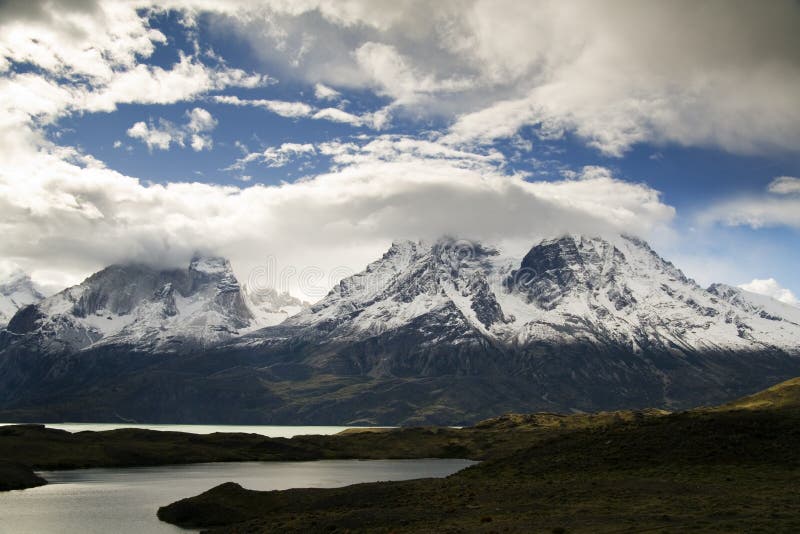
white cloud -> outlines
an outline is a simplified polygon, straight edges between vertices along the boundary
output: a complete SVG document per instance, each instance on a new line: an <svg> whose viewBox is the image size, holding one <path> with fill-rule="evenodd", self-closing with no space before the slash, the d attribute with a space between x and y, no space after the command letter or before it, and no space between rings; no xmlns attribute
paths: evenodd
<svg viewBox="0 0 800 534"><path fill-rule="evenodd" d="M64 276L77 278L110 263L131 260L176 265L184 263L195 249L212 250L230 257L241 277L273 255L282 266L317 266L328 271L340 266L356 270L379 255L393 238L433 238L445 233L487 240L518 238L532 243L537 237L567 231L600 232L625 230L642 234L669 223L675 211L661 202L658 193L647 186L615 180L608 171L588 169L575 178L552 182L529 182L522 176L505 173L499 155L462 152L431 142L386 136L376 140L325 146L324 150L339 157L338 170L286 185L235 187L195 183L145 184L104 167L99 161L68 149L28 152L17 167L0 162L0 224L5 232L0 244L0 257L14 261L29 271L40 271L57 264ZM274 155L311 151L312 146L280 146Z"/></svg>
<svg viewBox="0 0 800 534"><path fill-rule="evenodd" d="M787 226L800 229L800 198L781 198L757 197L755 198L744 198L720 203L711 206L702 213L700 218L701 222L718 222L730 226L749 226L753 228L759 228L781 226Z"/></svg>
<svg viewBox="0 0 800 534"><path fill-rule="evenodd" d="M242 99L236 96L228 95L213 96L213 100L218 103L239 106L249 106L262 108L281 116L289 118L296 118L307 117L311 115L314 109L312 106L302 102L290 102L277 100L259 99Z"/></svg>
<svg viewBox="0 0 800 534"><path fill-rule="evenodd" d="M670 143L692 146L713 146L740 153L762 153L777 150L795 152L800 144L800 61L799 6L792 0L779 0L765 4L742 1L708 0L701 3L610 0L602 3L589 0L520 2L513 0L481 0L395 3L371 1L329 2L311 0L301 3L274 2L262 9L252 8L233 16L242 35L272 61L285 61L292 73L308 82L344 88L371 89L394 100L393 104L407 108L411 116L443 115L457 118L450 141L471 142L510 136L528 124L544 129L549 136L568 130L609 156L620 156L636 143ZM218 7L229 15L240 8Z"/></svg>
<svg viewBox="0 0 800 534"><path fill-rule="evenodd" d="M393 97L396 103L400 105L407 105L413 103L421 96L436 93L448 93L461 91L473 86L474 80L449 78L443 80L437 79L433 74L420 72L414 65L393 46L375 42L366 42L353 52L357 65L381 94Z"/></svg>
<svg viewBox="0 0 800 534"><path fill-rule="evenodd" d="M374 112L370 112L359 115L353 114L337 108L329 108L320 109L311 117L316 120L327 120L333 122L345 123L355 126L366 126L376 130L380 130L386 127L390 123L391 112L389 108L384 108Z"/></svg>
<svg viewBox="0 0 800 534"><path fill-rule="evenodd" d="M268 167L273 168L283 167L295 158L305 155L315 154L316 150L312 144L284 143L278 147L269 147L261 152L248 153L244 157L239 159L225 170L243 170L247 164L256 161L263 163ZM249 181L252 177L248 177L246 180L242 176L243 181Z"/></svg>
<svg viewBox="0 0 800 534"><path fill-rule="evenodd" d="M75 2L65 5L37 0L4 3L0 8L0 53L8 61L32 64L51 75L75 75L88 77L95 83L107 83L115 77L115 70L123 70L133 67L139 57L148 57L154 52L156 44L166 43L166 37L159 31L149 27L146 19L137 14L134 6L120 2Z"/></svg>
<svg viewBox="0 0 800 534"><path fill-rule="evenodd" d="M202 108L195 107L188 113L189 121L185 127L187 134L190 138L190 144L193 150L197 152L207 149L213 148L213 141L209 133L217 126L218 122L208 111Z"/></svg>
<svg viewBox="0 0 800 534"><path fill-rule="evenodd" d="M784 195L800 193L800 178L785 176L777 177L768 185L768 191L772 193Z"/></svg>
<svg viewBox="0 0 800 534"><path fill-rule="evenodd" d="M118 104L166 104L194 98L209 91L233 87L252 87L266 83L267 76L250 73L224 65L210 66L202 63L196 55L183 54L175 64L167 68L149 65L142 62L152 56L157 46L167 43L166 38L160 31L148 27L152 7L146 3L93 1L89 0L62 4L39 0L0 4L0 98L0 147L12 157L22 144L45 143L40 128L73 113L114 111ZM10 67L20 64L31 66L20 73Z"/></svg>
<svg viewBox="0 0 800 534"><path fill-rule="evenodd" d="M177 130L173 124L163 120L160 128L144 122L140 121L131 126L126 132L129 137L143 141L147 146L149 150L156 148L162 150L168 150L171 143L175 143L179 145L183 146L183 136L181 132Z"/></svg>
<svg viewBox="0 0 800 534"><path fill-rule="evenodd" d="M129 137L139 139L145 143L150 151L155 148L162 150L169 150L171 143L184 148L187 137L194 152L213 148L213 142L210 133L216 126L218 122L208 111L202 108L196 107L187 112L187 122L181 126L160 118L157 126L140 121L131 126L126 132Z"/></svg>
<svg viewBox="0 0 800 534"><path fill-rule="evenodd" d="M184 56L169 70L142 64L114 76L109 84L80 95L82 101L75 103L79 108L91 111L114 111L118 104L128 103L151 104L168 104L190 99L209 91L233 86L246 87L254 87L263 83L263 77L256 74L248 74L238 69L212 69L187 56Z"/></svg>
<svg viewBox="0 0 800 534"><path fill-rule="evenodd" d="M150 2L86 2L65 7L34 0L0 6L0 256L52 279L78 277L110 263L130 259L179 265L198 247L230 255L241 275L270 253L284 264L360 267L395 237L435 237L442 233L489 239L514 238L528 241L562 231L652 233L668 224L675 213L650 186L617 180L606 168L588 167L556 181L539 181L513 172L503 156L480 143L517 135L520 127L535 125L541 138L556 138L570 131L608 155L618 156L639 142L709 145L740 152L796 151L800 143L798 7L779 0L766 5L710 0L702 5L647 2L512 2L480 0L429 2L357 1L321 2L173 0L187 22L203 11L224 29L236 28L272 61L285 61L287 74L315 87L315 96L325 101L331 87L372 91L389 103L373 113L354 114L343 109L276 100L210 96L214 102L260 107L285 117L327 120L381 129L393 115L402 114L425 125L433 115L453 122L445 137L381 136L311 145L290 143L256 152L252 160L276 166L317 153L333 159L332 171L280 186L248 185L242 188L193 183L148 184L106 168L102 162L44 139L43 128L72 113L113 111L123 103L166 104L191 100L226 88L265 85L268 77L229 67L220 57L198 50L165 68L146 64L167 37L149 26ZM715 207L708 220L756 226L787 224L800 228L800 207L791 182L781 179L762 199L741 199ZM198 151L212 146L208 117L200 113L181 125L163 122L138 122L129 129L152 148L188 145ZM35 66L21 74L13 69L19 62Z"/></svg>
<svg viewBox="0 0 800 534"><path fill-rule="evenodd" d="M784 176L774 179L767 187L768 194L757 196L745 196L715 203L703 210L699 215L698 219L701 224L721 223L730 226L748 226L754 228L785 226L800 229L800 194L800 179Z"/></svg>
<svg viewBox="0 0 800 534"><path fill-rule="evenodd" d="M319 110L308 104L301 102L290 102L277 100L259 99L242 99L233 95L217 95L211 99L218 103L239 106L248 106L262 108L281 116L289 118L310 118L316 120L324 120L349 124L356 126L368 126L374 129L382 129L388 122L391 112L387 109L382 109L375 112L356 115L337 108L324 108Z"/></svg>
<svg viewBox="0 0 800 534"><path fill-rule="evenodd" d="M739 285L742 289L771 297L784 303L794 306L800 306L800 300L788 289L783 287L772 277L767 279L753 279L751 282Z"/></svg>
<svg viewBox="0 0 800 534"><path fill-rule="evenodd" d="M337 108L325 108L316 112L312 117L317 120L322 119L337 122L351 124L355 126L360 126L364 124L364 120L360 117Z"/></svg>
<svg viewBox="0 0 800 534"><path fill-rule="evenodd" d="M252 42L256 51L290 67L287 71L314 86L317 98L333 97L331 87L369 89L390 99L389 109L402 108L408 116L425 120L431 114L456 119L447 140L453 143L485 142L515 135L522 126L534 125L544 137L555 137L569 131L609 156L620 156L634 144L644 142L720 147L735 152L760 153L776 150L795 152L800 144L800 109L795 102L800 89L800 43L794 30L800 23L800 9L794 1L778 0L765 7L748 2L709 0L701 5L647 1L631 3L620 0L522 3L499 0L444 1L435 3L364 1L247 2L239 1L176 0L166 5L183 10L184 20L195 20L201 12ZM45 79L87 79L88 85L74 84L50 99L42 95L39 109L56 104L57 112L82 109L107 111L124 102L165 103L191 98L222 87L262 85L267 79L223 65L210 67L189 55L167 70L141 64L167 37L149 26L146 0L127 2L88 2L55 11L46 2L32 2L29 9L10 4L0 25L0 71L7 71L11 62L29 62L43 70ZM263 100L263 106L287 117L319 116L356 124L353 117L308 107L304 103Z"/></svg>
<svg viewBox="0 0 800 534"><path fill-rule="evenodd" d="M315 98L319 100L336 100L341 97L341 93L338 91L321 83L315 83L314 90Z"/></svg>

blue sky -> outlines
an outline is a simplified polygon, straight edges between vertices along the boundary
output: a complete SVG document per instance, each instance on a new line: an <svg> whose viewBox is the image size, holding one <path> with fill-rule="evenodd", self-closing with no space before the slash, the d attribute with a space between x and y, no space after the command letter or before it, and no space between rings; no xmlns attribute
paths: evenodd
<svg viewBox="0 0 800 534"><path fill-rule="evenodd" d="M536 240L555 231L636 232L702 284L718 281L749 286L795 304L800 291L798 236L800 219L800 61L795 30L800 14L797 2L776 2L761 8L749 3L705 2L703 10L684 3L484 2L479 0L451 3L310 2L306 5L183 2L156 8L147 2L104 2L97 0L65 8L46 1L1 7L0 86L5 111L0 193L4 205L1 271L22 268L50 287L73 282L108 263L118 261L180 262L199 247L230 256L241 274L274 255L282 265L361 268L392 240L462 232L466 238Z"/></svg>

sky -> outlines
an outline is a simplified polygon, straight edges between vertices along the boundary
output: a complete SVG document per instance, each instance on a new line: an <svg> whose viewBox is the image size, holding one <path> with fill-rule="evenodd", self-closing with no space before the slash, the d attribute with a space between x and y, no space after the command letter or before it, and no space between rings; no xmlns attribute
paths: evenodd
<svg viewBox="0 0 800 534"><path fill-rule="evenodd" d="M0 278L20 268L49 290L61 289L112 263L135 262L181 267L196 252L228 256L242 281L269 266L280 289L326 288L377 258L397 239L434 239L443 235L500 243L522 253L542 238L565 233L638 235L700 283L727 282L797 305L800 289L800 33L800 4L796 1L519 1L277 0L264 2L188 0L166 2L82 0L0 0Z"/></svg>

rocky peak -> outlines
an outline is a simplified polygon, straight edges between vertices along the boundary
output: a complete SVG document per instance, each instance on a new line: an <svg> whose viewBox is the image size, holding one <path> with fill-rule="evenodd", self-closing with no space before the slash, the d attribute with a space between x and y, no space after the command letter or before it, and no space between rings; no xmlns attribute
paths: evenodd
<svg viewBox="0 0 800 534"><path fill-rule="evenodd" d="M26 306L40 302L44 297L36 287L30 277L24 271L19 270L12 273L8 279L0 283L0 327L5 326L17 311Z"/></svg>
<svg viewBox="0 0 800 534"><path fill-rule="evenodd" d="M621 266L626 262L626 257L613 243L602 239L568 235L554 239L547 239L532 248L523 259L519 269L513 271L506 282L506 286L526 294L529 302L534 303L543 309L554 309L564 297L575 292L590 292L605 289L612 293L622 306L621 294L627 292L618 283Z"/></svg>
<svg viewBox="0 0 800 534"><path fill-rule="evenodd" d="M273 326L309 307L308 303L297 298L286 292L279 292L275 289L270 287L260 287L256 288L245 284L241 290L249 309L256 320L259 326Z"/></svg>
<svg viewBox="0 0 800 534"><path fill-rule="evenodd" d="M90 276L81 283L42 301L18 320L12 321L15 333L31 335L42 347L58 350L65 348L76 350L100 342L162 346L176 341L205 344L236 335L239 331L253 326L254 318L245 301L229 262L225 258L195 256L186 269L160 269L140 264L112 265Z"/></svg>

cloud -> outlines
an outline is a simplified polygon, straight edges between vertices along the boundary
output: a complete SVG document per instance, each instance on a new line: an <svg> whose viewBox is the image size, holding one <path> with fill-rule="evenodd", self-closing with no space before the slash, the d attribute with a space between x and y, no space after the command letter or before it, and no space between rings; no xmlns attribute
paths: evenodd
<svg viewBox="0 0 800 534"><path fill-rule="evenodd" d="M356 115L337 108L329 108L318 109L308 104L301 102L290 102L277 100L257 99L242 99L233 95L218 95L211 98L214 102L227 105L257 107L287 118L309 118L315 120L327 120L333 122L345 123L355 126L366 126L376 129L381 129L388 123L390 116L390 110L386 109L365 113L361 115Z"/></svg>
<svg viewBox="0 0 800 534"><path fill-rule="evenodd" d="M196 107L188 112L189 120L185 128L190 138L190 144L194 151L198 152L207 149L213 148L213 141L208 132L212 131L217 125L218 121L206 110L202 108Z"/></svg>
<svg viewBox="0 0 800 534"><path fill-rule="evenodd" d="M239 106L259 107L281 116L289 118L296 118L307 117L311 115L314 109L313 107L302 102L290 102L277 100L259 99L242 99L236 96L228 95L213 96L212 100L218 103Z"/></svg>
<svg viewBox="0 0 800 534"><path fill-rule="evenodd" d="M314 90L315 98L319 100L336 100L341 97L341 93L338 91L321 83L315 83Z"/></svg>
<svg viewBox="0 0 800 534"><path fill-rule="evenodd" d="M179 0L156 7L146 0L129 2L81 2L56 11L51 2L32 2L30 9L8 3L0 27L0 72L16 64L33 64L49 80L79 80L55 96L61 110L110 111L120 102L172 103L225 87L262 85L267 79L218 63L214 68L201 63L196 55L187 55L168 70L142 64L167 38L149 25L150 15L171 8L181 11L182 20L196 20L202 12L216 29L235 30L284 75L313 85L317 98L332 98L331 87L372 91L389 100L389 111L424 121L433 115L453 122L448 143L483 143L517 134L522 127L531 126L547 139L571 132L606 155L619 157L637 143L712 146L739 153L796 152L800 142L800 108L795 104L800 87L800 6L790 0L777 0L764 6L741 0L709 0L702 3L611 0L602 4L585 0L562 2L551 0L522 4L509 0L479 0L428 2L347 1L266 2ZM356 124L354 117L305 107L309 104L263 100L262 106L289 118L312 116ZM378 124L362 115L362 124Z"/></svg>
<svg viewBox="0 0 800 534"><path fill-rule="evenodd" d="M407 105L413 103L421 96L436 93L448 93L462 91L470 87L474 82L468 79L447 78L442 80L438 79L431 73L422 72L393 46L382 43L368 42L362 45L353 52L357 65L380 94L391 96L397 105Z"/></svg>
<svg viewBox="0 0 800 534"><path fill-rule="evenodd" d="M649 235L670 224L675 213L650 186L622 181L604 167L584 167L553 181L540 181L521 173L488 143L506 137L522 148L518 132L531 125L542 140L573 134L608 156L620 156L637 143L669 143L718 147L737 152L797 151L800 141L800 54L797 3L779 0L758 6L745 1L671 2L521 2L477 0L431 2L354 1L269 2L178 0L157 7L148 2L72 1L67 7L44 1L0 4L0 255L43 277L79 277L110 263L132 259L180 266L197 247L230 255L241 275L271 254L284 265L361 268L395 238L436 237L443 233L490 240L510 238L531 242L541 236L568 231L592 233L624 231ZM47 140L44 131L69 114L115 111L120 104L167 104L202 99L230 105L259 107L284 117L334 121L379 130L400 115L426 127L445 124L443 135L353 137L315 144L289 143L243 155L271 166L285 165L294 158L325 156L333 163L331 170L290 184L227 186L193 183L150 184L117 172L78 150ZM314 88L315 104L215 94L231 87L253 88L267 83L269 76L230 67L222 58L200 47L181 53L171 65L153 64L167 37L149 24L171 6L188 26L202 14L212 31L237 31L281 78ZM800 226L800 207L790 181L783 180L759 198L743 198L714 206L707 220L729 224ZM199 113L180 125L159 120L135 122L129 130L154 150L177 145L200 150L211 148L209 117ZM374 107L344 109L345 100L332 104L332 89L365 95Z"/></svg>
<svg viewBox="0 0 800 534"><path fill-rule="evenodd" d="M131 126L126 132L129 137L143 141L147 146L149 150L156 148L162 150L168 150L171 143L175 143L183 146L183 136L179 131L175 129L174 124L163 121L160 129L141 121Z"/></svg>
<svg viewBox="0 0 800 534"><path fill-rule="evenodd" d="M0 3L0 56L11 62L32 65L53 76L75 75L87 77L94 83L107 83L115 77L115 71L131 68L137 63L137 58L148 57L154 52L156 45L166 43L166 37L160 32L149 27L147 18L139 16L134 6L116 2L72 1L63 5L45 0L32 0L28 2L13 1Z"/></svg>
<svg viewBox="0 0 800 534"><path fill-rule="evenodd" d="M715 203L703 210L698 217L700 224L710 224L719 223L729 226L748 226L755 229L767 227L785 226L800 229L800 194L800 179L786 176L774 178L767 187L767 194L756 196L745 196Z"/></svg>
<svg viewBox="0 0 800 534"><path fill-rule="evenodd" d="M157 48L167 43L166 35L148 25L155 8L146 3L91 1L76 0L61 4L48 1L33 0L29 2L3 2L0 20L0 150L2 158L14 158L26 146L47 144L41 128L72 114L87 112L112 112L121 104L166 104L193 99L206 92L231 87L254 87L265 83L268 77L229 67L220 61L215 65L203 64L198 55L182 53L173 65L166 67L145 64Z"/></svg>
<svg viewBox="0 0 800 534"><path fill-rule="evenodd" d="M114 111L118 104L130 103L147 104L169 104L190 99L209 91L233 86L244 87L255 87L264 83L264 78L260 75L247 73L239 69L212 69L194 59L183 55L180 60L170 70L140 64L133 68L114 76L108 84L80 95L80 99L76 104L78 108L90 111Z"/></svg>
<svg viewBox="0 0 800 534"><path fill-rule="evenodd" d="M800 306L800 300L788 289L783 287L772 277L767 279L753 279L751 282L739 285L739 288L752 292L768 296L789 305L796 306Z"/></svg>
<svg viewBox="0 0 800 534"><path fill-rule="evenodd" d="M311 0L301 3L273 2L263 8L217 7L247 41L273 64L285 64L285 72L306 82L378 92L415 117L443 116L455 120L449 140L455 143L488 142L499 137L509 137L529 125L551 136L570 131L607 156L620 156L637 143L670 144L717 147L737 153L797 152L800 142L800 33L800 6L793 0L778 0L764 5L742 0L677 1L673 2L611 0L601 3L588 0L520 2L512 0L481 0L397 3L368 1L328 2Z"/></svg>
<svg viewBox="0 0 800 534"><path fill-rule="evenodd" d="M247 164L257 161L263 163L268 167L275 168L282 167L289 163L291 160L304 155L316 154L316 150L312 144L284 143L278 147L269 147L261 152L249 153L224 170L243 170ZM252 178L249 177L243 181L248 181Z"/></svg>
<svg viewBox="0 0 800 534"><path fill-rule="evenodd" d="M502 159L496 154L458 151L436 143L384 135L378 139L315 147L339 159L336 170L299 181L273 186L235 187L196 183L148 184L106 168L101 162L70 149L29 152L14 169L0 162L0 224L4 229L0 255L36 273L57 265L63 275L78 278L111 263L134 260L163 265L183 265L195 249L214 251L231 257L238 274L246 279L250 269L274 256L282 268L316 266L328 273L359 269L378 256L394 238L432 238L447 234L494 241L517 238L531 244L539 237L567 231L594 233L625 231L644 234L670 222L675 210L661 202L658 192L645 185L619 181L608 171L590 167L571 178L550 182L535 182L504 170ZM269 155L278 161L282 153L311 151L310 146L281 146Z"/></svg>
<svg viewBox="0 0 800 534"><path fill-rule="evenodd" d="M711 206L702 213L700 218L701 222L710 223L720 223L730 226L748 226L755 229L767 227L786 226L800 229L800 199L794 198L779 198L758 197L754 198L745 198L719 203Z"/></svg>
<svg viewBox="0 0 800 534"><path fill-rule="evenodd" d="M782 194L780 195L796 194L800 193L800 178L785 176L775 178L769 185L768 188L769 193Z"/></svg>
<svg viewBox="0 0 800 534"><path fill-rule="evenodd" d="M171 143L184 148L187 137L190 145L195 152L213 148L213 141L209 133L217 126L217 121L206 109L196 107L186 113L188 122L181 126L160 118L156 127L153 123L146 123L142 121L137 122L126 131L127 135L132 138L142 140L151 151L155 148L162 150L169 150Z"/></svg>
<svg viewBox="0 0 800 534"><path fill-rule="evenodd" d="M386 127L390 121L391 113L390 109L386 108L373 112L364 113L360 115L350 113L337 108L323 108L313 114L312 118L316 120L327 120L333 122L345 123L354 126L366 126L376 130L380 130Z"/></svg>

